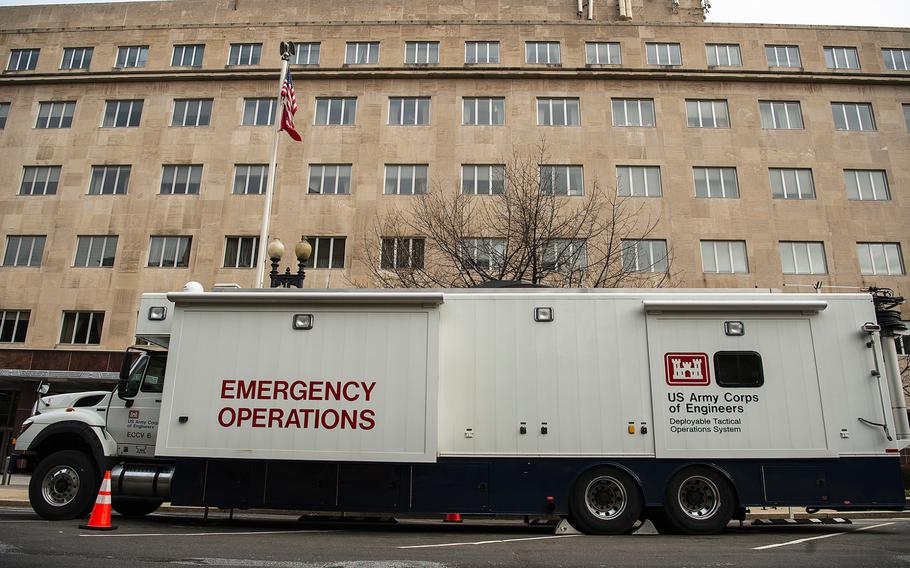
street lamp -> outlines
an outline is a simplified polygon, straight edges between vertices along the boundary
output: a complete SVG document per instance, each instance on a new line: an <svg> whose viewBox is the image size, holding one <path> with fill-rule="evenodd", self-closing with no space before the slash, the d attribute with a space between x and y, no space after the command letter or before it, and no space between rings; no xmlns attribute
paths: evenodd
<svg viewBox="0 0 910 568"><path fill-rule="evenodd" d="M288 288L293 287L302 288L305 277L305 271L304 266L306 262L310 257L312 253L312 248L308 241L302 236L301 239L295 246L294 250L298 263L298 270L296 274L291 274L291 268L288 266L283 274L279 274L278 269L279 263L285 252L285 245L277 238L271 241L266 249L271 262L271 270L269 274L270 282L270 287L274 288L281 287Z"/></svg>

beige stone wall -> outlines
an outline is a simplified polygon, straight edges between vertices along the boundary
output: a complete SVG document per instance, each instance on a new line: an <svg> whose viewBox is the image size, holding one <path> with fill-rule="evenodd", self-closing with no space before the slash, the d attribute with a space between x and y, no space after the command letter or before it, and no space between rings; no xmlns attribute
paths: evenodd
<svg viewBox="0 0 910 568"><path fill-rule="evenodd" d="M374 23L328 23L328 2L286 6L289 20L325 21L319 25L205 25L213 16L192 3L91 7L2 8L0 16L0 59L5 65L10 48L42 47L37 71L0 74L0 102L12 102L9 120L0 134L0 238L18 234L47 234L46 252L41 268L0 268L0 309L31 309L32 318L26 347L47 348L57 345L63 309L105 310L104 348L120 348L130 342L140 293L179 289L187 280L253 285L253 269L222 269L225 235L258 235L263 197L231 195L234 163L267 163L271 128L240 126L244 97L272 97L277 85L277 43L283 39L322 42L320 67L295 70L303 144L282 136L278 187L271 233L291 245L303 234L348 237L345 270L308 270L309 287L348 286L367 275L359 259L379 210L406 205L407 197L382 196L383 166L388 163L428 163L435 191L455 191L462 163L490 163L547 137L553 162L584 164L585 181L615 188L616 165L660 165L664 197L643 199L645 210L660 221L655 237L667 238L674 252L678 286L773 287L820 280L831 286L890 286L909 295L908 277L862 277L856 256L856 241L901 242L905 264L910 263L910 139L900 105L910 103L910 74L883 70L881 47L910 47L910 31L892 30L659 23L648 24L574 20L574 4L567 2L538 2L567 23L520 23L497 2L476 2L449 14L436 3L407 3L410 19L441 19L432 25L392 23L381 9L367 15ZM702 274L699 239L746 239L751 272L741 275ZM779 240L823 241L830 274L823 276L782 276L778 248ZM692 166L736 166L742 198L733 200L694 198ZM772 200L768 167L812 167L818 199L808 201ZM886 169L893 198L887 202L848 202L843 179L844 168ZM351 196L305 195L307 168L312 163L353 163ZM150 235L193 235L189 269L146 268ZM77 234L119 234L115 268L73 268ZM461 127L462 96L505 96L507 117L505 127ZM203 163L202 191L199 196L159 195L162 163ZM537 127L536 97L569 96L581 98L581 127ZM610 100L615 97L654 98L657 128L613 128ZM727 99L731 114L731 129L697 129L686 127L686 98ZM126 196L86 196L92 164L132 164L131 182ZM758 100L799 100L806 128L798 131L761 130ZM388 126L388 96L431 96L431 126ZM835 132L831 101L871 102L878 128L875 132ZM355 126L313 126L315 96L357 96ZM55 196L18 196L23 165L63 165L60 187ZM212 125L198 128L170 127L173 98L214 98ZM145 99L141 127L125 129L100 128L105 99ZM72 129L34 130L39 100L77 100ZM482 69L463 67L465 39L500 40L502 64ZM542 68L523 64L524 41L539 39L560 40L563 59L560 67ZM584 43L595 39L621 42L623 66L603 69L585 68ZM379 67L342 68L345 41L370 39L383 42ZM402 63L405 40L440 40L441 64L430 68L408 68ZM681 42L683 68L670 70L646 66L644 41ZM800 45L803 71L768 70L762 46L776 42ZM822 53L824 45L857 46L863 68L858 72L827 72ZM744 61L743 68L708 70L704 43L740 43ZM262 66L225 69L229 42L256 40L264 42ZM175 71L169 67L173 43L206 43L203 69ZM112 71L117 45L150 44L149 66L142 70ZM57 71L64 46L96 46L90 72ZM239 12L218 22L265 21L268 16L238 0ZM456 21L476 9L499 23L442 23L445 17ZM54 26L113 26L109 29L49 29ZM215 13L231 5L215 1Z"/></svg>

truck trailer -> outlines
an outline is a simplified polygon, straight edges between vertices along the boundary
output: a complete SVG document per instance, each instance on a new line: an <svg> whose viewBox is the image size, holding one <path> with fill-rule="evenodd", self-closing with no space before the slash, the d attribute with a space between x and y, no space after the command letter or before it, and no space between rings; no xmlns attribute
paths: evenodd
<svg viewBox="0 0 910 568"><path fill-rule="evenodd" d="M717 532L752 506L898 510L905 506L898 452L910 443L910 429L893 339L904 330L894 300L883 294L786 294L771 290L580 290L546 289L392 290L204 289L192 282L181 292L142 295L134 345L128 349L116 390L44 397L17 437L15 461L32 473L29 493L32 506L45 519L67 519L87 515L105 470L112 471L114 508L128 517L151 513L165 500L175 505L399 514L460 513L468 515L562 516L586 534L622 534L647 517L662 531L700 534Z"/></svg>

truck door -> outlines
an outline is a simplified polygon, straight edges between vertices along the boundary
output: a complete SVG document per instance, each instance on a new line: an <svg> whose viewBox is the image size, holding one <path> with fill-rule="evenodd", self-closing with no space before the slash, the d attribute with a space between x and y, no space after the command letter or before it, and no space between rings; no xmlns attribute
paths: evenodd
<svg viewBox="0 0 910 568"><path fill-rule="evenodd" d="M154 457L166 362L166 355L157 353L151 353L144 356L131 375L126 393L115 393L108 408L107 429L118 445L118 455L129 456Z"/></svg>
<svg viewBox="0 0 910 568"><path fill-rule="evenodd" d="M822 457L831 455L825 431L810 317L802 314L691 314L653 313L648 315L648 341L654 416L656 456L660 458Z"/></svg>

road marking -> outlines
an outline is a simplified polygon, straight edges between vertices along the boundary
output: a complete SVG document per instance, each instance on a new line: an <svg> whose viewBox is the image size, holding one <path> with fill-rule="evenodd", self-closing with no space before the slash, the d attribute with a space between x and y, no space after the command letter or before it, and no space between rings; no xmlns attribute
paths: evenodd
<svg viewBox="0 0 910 568"><path fill-rule="evenodd" d="M446 547L472 545L480 545L500 543L538 540L567 538L581 536L582 535L559 535L535 537L508 539L503 539L483 541L446 543L438 544L399 546L398 549L414 549L440 547Z"/></svg>
<svg viewBox="0 0 910 568"><path fill-rule="evenodd" d="M834 537L886 526L896 524L895 522L890 522L863 527L855 530L838 532L813 537L809 537L781 543L762 546L753 548L753 550L765 550L785 546L804 543L810 541Z"/></svg>
<svg viewBox="0 0 910 568"><path fill-rule="evenodd" d="M120 533L114 534L110 533L98 534L79 534L80 537L160 537L183 536L221 536L244 535L259 535L278 534L307 533L328 532L330 531L320 531L299 529L297 530L265 531L241 531L209 532L179 533Z"/></svg>

